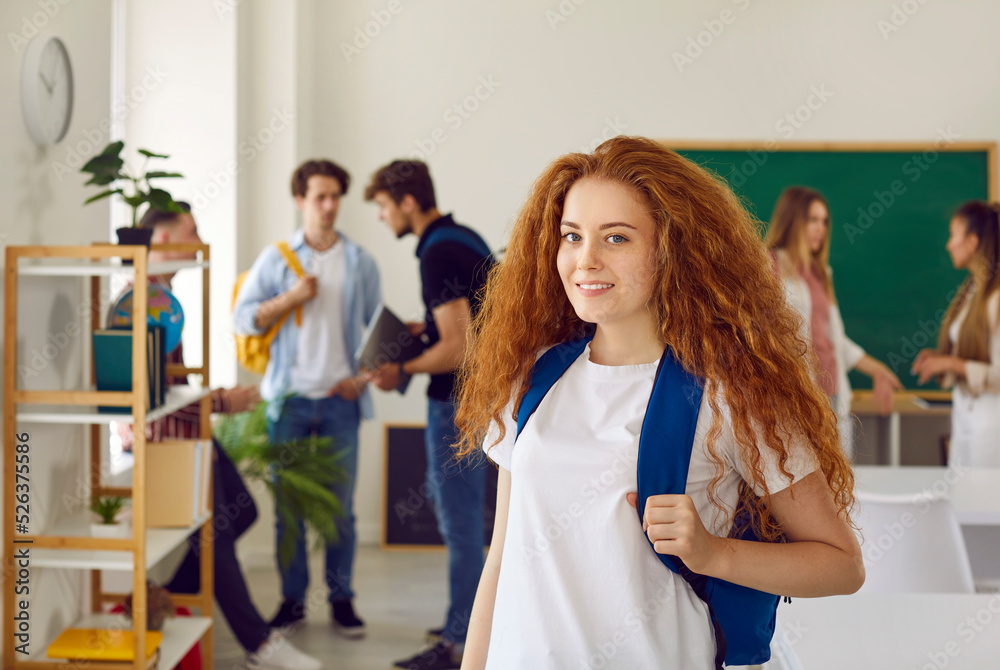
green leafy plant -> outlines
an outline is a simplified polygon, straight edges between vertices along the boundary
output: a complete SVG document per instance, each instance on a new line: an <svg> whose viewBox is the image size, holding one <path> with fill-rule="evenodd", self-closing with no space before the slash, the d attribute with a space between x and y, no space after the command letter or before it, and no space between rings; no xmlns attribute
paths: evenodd
<svg viewBox="0 0 1000 670"><path fill-rule="evenodd" d="M152 185L152 179L181 178L182 174L174 172L156 171L145 171L150 158L166 159L170 156L141 149L137 151L146 158L141 173L131 173L121 156L124 146L123 142L119 141L108 144L99 155L92 157L79 171L93 176L84 185L111 186L111 187L87 199L84 204L88 204L117 194L132 208L132 228L138 227L138 210L144 203L155 209L179 213L185 212L167 191Z"/></svg>
<svg viewBox="0 0 1000 670"><path fill-rule="evenodd" d="M272 444L267 435L266 403L260 403L254 411L222 417L214 427L215 437L246 479L262 481L275 499L276 512L288 529L278 547L278 558L282 566L288 566L294 553L295 542L300 536L298 521L302 520L316 533L315 546L338 541L337 520L345 515L342 503L330 489L332 485L346 480L347 473L339 463L341 455L334 451L331 438L313 437Z"/></svg>
<svg viewBox="0 0 1000 670"><path fill-rule="evenodd" d="M100 496L93 499L89 507L89 509L98 515L101 519L100 523L107 525L114 524L116 521L115 517L124 507L126 499L119 496Z"/></svg>

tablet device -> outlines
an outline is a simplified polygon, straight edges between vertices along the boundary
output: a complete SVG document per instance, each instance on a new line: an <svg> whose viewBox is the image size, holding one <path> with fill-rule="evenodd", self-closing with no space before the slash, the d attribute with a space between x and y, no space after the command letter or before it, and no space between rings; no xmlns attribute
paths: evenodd
<svg viewBox="0 0 1000 670"><path fill-rule="evenodd" d="M361 344L356 355L362 368L374 370L388 363L410 360L424 351L424 345L420 338L411 334L405 323L384 305L380 305L373 316L363 335ZM400 393L404 393L411 377L404 375L397 389Z"/></svg>

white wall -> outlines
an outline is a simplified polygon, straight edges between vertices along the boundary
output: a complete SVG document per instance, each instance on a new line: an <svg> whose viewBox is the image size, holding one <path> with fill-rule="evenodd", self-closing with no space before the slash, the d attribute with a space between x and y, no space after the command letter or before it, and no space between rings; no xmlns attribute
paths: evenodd
<svg viewBox="0 0 1000 670"><path fill-rule="evenodd" d="M0 246L31 244L85 244L107 239L109 209L106 202L82 207L83 201L97 191L82 185L86 178L75 170L107 140L111 94L110 80L111 0L40 2L36 0L8 0L0 4L0 33L5 37L0 52L0 81L6 93L0 100L0 198L6 205L0 229ZM81 280L24 279L19 284L18 366L26 366L18 386L36 389L71 389L83 386L83 339L72 335L90 324L77 310L84 284ZM26 47L22 38L37 39L37 35L56 35L64 41L72 62L76 96L71 124L66 138L58 145L42 148L33 144L22 121L20 92L21 62ZM30 434L31 532L42 532L68 511L62 494L75 491L85 479L81 466L85 452L83 428L22 424L16 430ZM83 600L84 573L31 568L31 651L38 650L73 619ZM4 376L18 372L4 369ZM13 495L0 489L0 496Z"/></svg>
<svg viewBox="0 0 1000 670"><path fill-rule="evenodd" d="M999 4L992 2L905 4L920 8L895 31L883 33L878 21L892 22L893 3L858 0L837 3L740 0L698 2L545 0L516 3L451 0L433 3L375 1L350 3L314 3L315 19L301 28L299 60L313 63L312 79L299 82L314 102L299 157L325 155L349 168L357 184L342 205L338 225L376 255L388 304L409 316L420 312L413 238L398 242L375 219L374 207L361 201L364 182L375 169L395 157L424 154L431 167L442 208L481 231L496 249L504 243L507 228L533 180L552 158L620 133L667 139L788 139L777 124L819 88L830 93L807 122L793 129L792 140L932 140L938 129L950 127L964 139L995 140L1000 136ZM425 410L419 387L403 398L381 395L377 403L378 419L363 426L358 493L359 519L364 537L374 540L380 510L382 422L420 420ZM496 89L478 88L483 100L469 100L468 119L447 113L492 76ZM674 59L699 40L705 45L680 67ZM356 51L345 56L344 47L367 29L373 36L357 40Z"/></svg>
<svg viewBox="0 0 1000 670"><path fill-rule="evenodd" d="M167 4L153 0L131 0L126 3L125 90L138 103L127 119L124 130L129 161L140 167L137 147L171 155L167 161L151 161L149 168L181 172L185 178L158 182L176 198L190 202L203 240L211 246L210 380L213 387L234 385L237 377L229 314L237 261L236 230L237 174L236 97L236 12L225 3L210 3L199 0L175 0ZM191 271L176 275L174 290L185 307L184 349L188 366L201 363L201 275Z"/></svg>

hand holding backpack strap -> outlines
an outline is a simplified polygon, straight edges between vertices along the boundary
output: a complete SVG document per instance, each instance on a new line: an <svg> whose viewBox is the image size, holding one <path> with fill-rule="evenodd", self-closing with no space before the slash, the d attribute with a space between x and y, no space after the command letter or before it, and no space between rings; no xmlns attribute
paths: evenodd
<svg viewBox="0 0 1000 670"><path fill-rule="evenodd" d="M295 273L297 277L301 278L306 274L297 256L286 241L280 241L275 244L290 269ZM296 319L296 325L301 327L302 323L302 309L301 305L297 305L295 309ZM283 324L287 314L279 320L274 329L276 333Z"/></svg>

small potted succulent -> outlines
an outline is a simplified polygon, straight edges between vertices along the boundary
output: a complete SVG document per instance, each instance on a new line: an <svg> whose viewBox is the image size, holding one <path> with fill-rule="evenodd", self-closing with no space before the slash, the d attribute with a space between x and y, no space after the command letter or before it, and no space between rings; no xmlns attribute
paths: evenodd
<svg viewBox="0 0 1000 670"><path fill-rule="evenodd" d="M180 173L160 171L146 171L146 165L151 158L165 159L170 157L143 149L137 150L145 159L142 173L132 173L121 156L124 146L123 141L109 143L100 153L89 160L79 171L92 176L85 185L95 185L109 188L87 199L84 205L118 194L132 209L132 220L131 227L117 229L119 244L143 244L149 247L152 231L139 229L139 209L145 204L152 208L179 213L185 212L167 191L152 185L152 180L183 177Z"/></svg>
<svg viewBox="0 0 1000 670"><path fill-rule="evenodd" d="M128 524L117 519L117 515L121 512L125 505L126 499L119 496L100 496L94 498L89 509L99 517L100 523L91 523L90 528L92 537L111 538L124 538L130 536L130 529Z"/></svg>
<svg viewBox="0 0 1000 670"><path fill-rule="evenodd" d="M147 631L160 631L167 617L175 616L176 609L167 589L147 581ZM132 604L133 600L133 594L129 594L125 600L123 606L126 617L133 618Z"/></svg>

